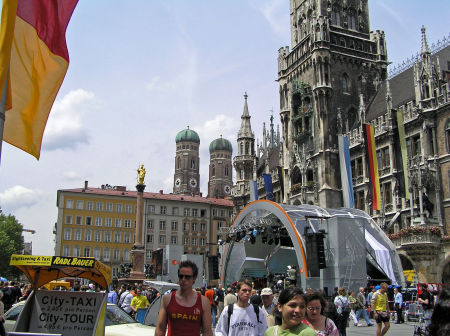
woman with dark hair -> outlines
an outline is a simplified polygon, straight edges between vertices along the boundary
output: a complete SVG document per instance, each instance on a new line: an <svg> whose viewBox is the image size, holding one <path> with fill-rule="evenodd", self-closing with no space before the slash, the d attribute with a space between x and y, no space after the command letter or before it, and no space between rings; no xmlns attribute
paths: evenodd
<svg viewBox="0 0 450 336"><path fill-rule="evenodd" d="M292 336L296 335L303 336L316 336L316 335L313 329L302 323L305 316L306 309L305 298L301 289L297 287L288 287L280 293L277 305L277 309L274 309L274 312L277 311L275 318L277 325L271 327L267 329L264 335L267 336Z"/></svg>
<svg viewBox="0 0 450 336"><path fill-rule="evenodd" d="M318 336L338 336L339 332L334 322L323 314L326 312L327 306L327 302L324 297L320 292L314 292L306 295L306 320L308 324L313 328Z"/></svg>
<svg viewBox="0 0 450 336"><path fill-rule="evenodd" d="M450 335L450 318L449 320L450 312L450 288L444 288L440 293L436 304L435 304L433 313L431 317L431 322L427 329L430 336L446 336Z"/></svg>

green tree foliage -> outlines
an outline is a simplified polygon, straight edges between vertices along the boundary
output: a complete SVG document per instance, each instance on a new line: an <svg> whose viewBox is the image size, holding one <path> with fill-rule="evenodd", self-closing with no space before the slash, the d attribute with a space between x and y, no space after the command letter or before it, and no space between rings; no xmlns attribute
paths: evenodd
<svg viewBox="0 0 450 336"><path fill-rule="evenodd" d="M11 255L15 253L21 253L24 247L24 242L22 232L23 227L13 215L4 215L0 208L0 275L7 278L16 277L20 272L16 269L10 266L9 265Z"/></svg>

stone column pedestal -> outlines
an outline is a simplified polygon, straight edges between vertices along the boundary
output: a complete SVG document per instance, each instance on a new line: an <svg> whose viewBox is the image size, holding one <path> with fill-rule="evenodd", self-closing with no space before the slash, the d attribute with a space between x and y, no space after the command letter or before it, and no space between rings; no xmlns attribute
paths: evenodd
<svg viewBox="0 0 450 336"><path fill-rule="evenodd" d="M145 279L144 266L144 253L145 253L143 241L143 224L144 206L143 193L146 186L142 184L136 185L137 193L137 202L136 219L135 238L135 242L132 251L131 250L132 267L129 280L141 280Z"/></svg>

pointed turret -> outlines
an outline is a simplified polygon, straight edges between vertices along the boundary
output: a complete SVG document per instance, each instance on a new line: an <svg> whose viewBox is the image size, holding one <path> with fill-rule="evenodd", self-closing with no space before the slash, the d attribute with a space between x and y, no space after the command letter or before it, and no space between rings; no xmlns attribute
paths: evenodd
<svg viewBox="0 0 450 336"><path fill-rule="evenodd" d="M241 138L245 137L249 138L253 137L253 134L251 128L250 118L251 118L249 114L247 100L248 96L246 92L245 91L244 98L244 106L243 113L241 117L241 127L238 133L238 139Z"/></svg>

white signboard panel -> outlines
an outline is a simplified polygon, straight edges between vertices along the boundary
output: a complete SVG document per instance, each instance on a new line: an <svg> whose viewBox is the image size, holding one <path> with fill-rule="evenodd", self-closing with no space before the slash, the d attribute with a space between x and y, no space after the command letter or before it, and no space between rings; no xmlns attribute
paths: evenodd
<svg viewBox="0 0 450 336"><path fill-rule="evenodd" d="M93 335L95 325L104 297L104 293L84 292L46 291L36 291L35 300L32 310L32 315L30 321L29 332L40 333L60 333L66 336Z"/></svg>

